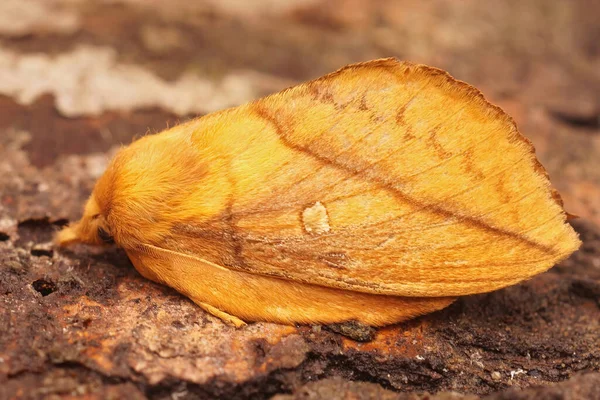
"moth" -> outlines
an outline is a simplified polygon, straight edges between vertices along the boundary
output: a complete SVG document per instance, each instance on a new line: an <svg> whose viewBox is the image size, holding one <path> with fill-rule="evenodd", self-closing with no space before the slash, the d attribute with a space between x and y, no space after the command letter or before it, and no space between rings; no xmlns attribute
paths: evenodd
<svg viewBox="0 0 600 400"><path fill-rule="evenodd" d="M460 296L497 290L543 272L579 248L580 240L569 224L559 196L534 153L533 145L519 133L512 119L498 107L489 103L476 89L441 70L388 58L350 65L328 75L238 107L213 113L153 135L145 136L120 150L97 183L85 207L82 219L60 231L56 239L61 246L76 242L100 245L109 241L124 249L137 270L145 277L176 289L211 314L239 327L246 321L269 321L281 323L334 323L352 320L372 326L387 325L446 307Z"/></svg>

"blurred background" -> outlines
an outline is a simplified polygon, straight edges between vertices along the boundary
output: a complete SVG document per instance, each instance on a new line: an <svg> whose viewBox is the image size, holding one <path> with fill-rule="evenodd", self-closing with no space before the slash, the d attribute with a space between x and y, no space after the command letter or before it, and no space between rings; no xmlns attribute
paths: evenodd
<svg viewBox="0 0 600 400"><path fill-rule="evenodd" d="M404 399L398 391L454 391L483 395L508 390L493 399L517 398L513 389L532 387L518 394L518 399L563 398L593 398L600 385L600 91L600 1L594 0L328 0L0 0L0 398L269 398L371 398ZM550 271L522 284L489 294L465 297L444 311L381 331L374 342L361 345L319 327L292 327L258 323L237 331L213 318L174 291L139 277L122 251L56 251L51 238L58 227L77 219L94 184L118 146L148 132L157 132L189 118L242 103L333 71L349 63L390 56L438 67L477 87L493 102L504 108L516 121L522 133L534 143L538 156L562 195L567 211L582 217L573 222L584 242L583 249ZM443 393L430 399L449 399Z"/></svg>
<svg viewBox="0 0 600 400"><path fill-rule="evenodd" d="M25 130L31 135L26 144L31 162L37 167L49 167L62 155L106 152L115 144L129 142L133 136L164 129L168 124L247 101L332 71L349 63L390 56L439 67L481 89L488 98L502 106L517 122L522 132L534 142L541 160L564 197L569 212L600 222L600 139L599 130L600 95L600 2L585 0L476 1L312 0L1 0L0 5L0 133L8 129Z"/></svg>

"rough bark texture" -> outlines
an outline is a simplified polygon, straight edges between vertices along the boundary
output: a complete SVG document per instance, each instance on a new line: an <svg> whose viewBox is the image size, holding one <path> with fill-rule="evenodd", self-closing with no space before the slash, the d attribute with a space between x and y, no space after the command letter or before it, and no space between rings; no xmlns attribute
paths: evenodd
<svg viewBox="0 0 600 400"><path fill-rule="evenodd" d="M131 398L173 399L218 398L337 399L600 399L600 50L599 3L578 1L407 1L314 0L239 2L235 1L133 0L3 0L0 4L0 398ZM50 242L57 228L80 216L82 205L113 151L137 135L160 130L186 118L239 103L336 69L343 64L390 55L438 66L475 85L514 116L522 132L532 140L555 185L562 192L567 210L582 217L573 223L585 243L580 251L552 270L519 285L492 293L462 298L446 310L410 322L380 330L372 342L358 343L318 326L291 327L257 322L239 330L225 325L173 291L142 279L119 249L101 252L82 247L60 252Z"/></svg>

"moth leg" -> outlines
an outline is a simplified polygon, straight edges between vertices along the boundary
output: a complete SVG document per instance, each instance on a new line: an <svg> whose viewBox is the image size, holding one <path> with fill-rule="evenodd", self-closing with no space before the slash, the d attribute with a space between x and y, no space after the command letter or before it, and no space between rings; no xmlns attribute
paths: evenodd
<svg viewBox="0 0 600 400"><path fill-rule="evenodd" d="M242 327L246 325L246 323L240 319L234 316L220 310L206 303L198 302L196 303L207 312L216 317L227 323L231 324L238 328Z"/></svg>

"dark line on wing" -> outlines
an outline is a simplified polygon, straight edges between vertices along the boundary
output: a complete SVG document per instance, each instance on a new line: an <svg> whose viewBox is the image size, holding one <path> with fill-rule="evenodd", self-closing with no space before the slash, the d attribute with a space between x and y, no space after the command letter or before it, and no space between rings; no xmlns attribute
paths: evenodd
<svg viewBox="0 0 600 400"><path fill-rule="evenodd" d="M358 139L351 143L352 144L335 155L336 158L347 153L352 150L373 134L388 120L386 119L381 119L374 128ZM279 193L284 193L299 184L312 177L327 166L326 164L322 164L320 167L294 182L279 190ZM405 149L415 142L415 136L405 142L403 147L395 149L383 158L372 163L372 165L366 167L366 169L388 159L396 153ZM416 98L429 83L429 81L417 89L411 98L407 100L405 104L401 108L402 115L407 108ZM329 188L333 187L345 181L351 177L349 176L332 183L326 187ZM255 207L259 207L264 204L268 204L273 202L273 198L278 196L276 195L257 204ZM334 125L328 128L330 132L342 119L345 114L340 114ZM323 135L315 135L307 144L308 147ZM442 122L438 126L455 116L461 109L460 109ZM309 93L313 93L314 89L312 84L307 86ZM289 162L285 162L280 168L290 163Z"/></svg>
<svg viewBox="0 0 600 400"><path fill-rule="evenodd" d="M231 171L232 160L230 158L229 163L229 170L227 173L227 180L229 181L231 188L230 195L227 201L227 205L222 219L228 228L226 234L229 240L228 241L230 245L234 263L241 268L246 269L247 267L243 254L244 239L239 235L239 230L237 226L236 216L233 212L233 209L236 197L237 182L233 179Z"/></svg>
<svg viewBox="0 0 600 400"><path fill-rule="evenodd" d="M340 236L352 230L359 229L366 229L386 224L398 220L416 212L422 211L427 205L423 204L421 207L404 214L399 215L391 219L384 220L369 224L359 225L350 228L337 230L334 232L324 234L318 237L306 239L302 238L301 242L314 241ZM481 217L491 214L505 206L517 204L539 190L535 188L528 192L518 199L509 203L502 204L487 211L479 216ZM368 193L371 189L367 189L342 196L338 196L327 200L328 203L341 200ZM251 212L239 212L238 216L256 215L261 213L282 211L288 208L287 206L274 208L267 210L262 210ZM426 230L453 224L454 222L442 223L432 224L425 226L416 227L412 229L403 230L403 232L409 232L413 230ZM526 160L525 158L522 158L515 163L510 165L506 168L504 168L491 175L487 175L485 180L495 177L513 168ZM548 223L558 216L557 214L541 224L526 230L521 231L517 234L523 234L536 229ZM465 189L454 194L451 198L467 193L479 187L479 185L473 185ZM252 240L261 240L256 238Z"/></svg>
<svg viewBox="0 0 600 400"><path fill-rule="evenodd" d="M421 211L427 207L427 204L422 204L422 206L407 213L399 215L391 219L377 222L370 224L357 226L360 228L369 228L385 224L385 223L397 220L407 216L413 213ZM488 215L496 211L505 206L517 204L518 203L539 190L536 187L517 200L513 201L509 203L505 203L491 209L480 215L480 217ZM478 185L473 185L463 190L455 193L451 196L443 200L446 201L455 197L469 192L480 186ZM368 189L359 193L345 196L340 196L337 198L327 200L328 203L342 199L351 197L368 192ZM507 168L500 170L496 174L487 176L490 178L503 173L518 165L518 163L514 163ZM327 237L336 236L337 233L333 232L323 236ZM425 227L420 227L415 229L423 230L428 229ZM518 161L523 161L526 159L522 159ZM527 231L519 232L524 233ZM529 230L536 229L533 228Z"/></svg>
<svg viewBox="0 0 600 400"><path fill-rule="evenodd" d="M476 218L455 213L432 204L426 205L408 196L389 183L381 179L372 176L368 176L360 171L345 166L306 148L298 145L288 139L287 133L292 131L292 126L285 126L277 117L270 114L269 111L260 104L254 103L253 108L258 115L271 123L283 143L290 148L303 153L317 160L334 168L340 169L356 176L360 176L368 181L374 182L383 187L388 189L403 201L416 206L439 214L448 217L453 217L458 219L466 225L482 229L483 230L512 237L517 240L525 242L534 247L551 254L555 253L554 248L533 241L519 234L500 228L494 227Z"/></svg>

